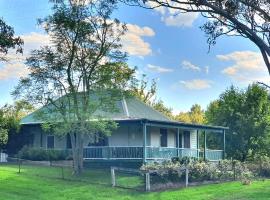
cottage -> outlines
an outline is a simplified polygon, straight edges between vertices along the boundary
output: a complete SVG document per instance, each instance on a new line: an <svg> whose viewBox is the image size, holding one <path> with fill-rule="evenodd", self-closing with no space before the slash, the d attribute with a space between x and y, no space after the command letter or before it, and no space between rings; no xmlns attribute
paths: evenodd
<svg viewBox="0 0 270 200"><path fill-rule="evenodd" d="M110 137L101 137L95 140L89 136L85 136L84 143L84 160L89 162L98 163L135 163L139 164L147 162L165 160L171 159L173 157L182 157L186 156L190 157L203 158L210 160L216 161L224 158L225 152L225 133L226 127L202 125L198 124L193 124L174 121L169 119L165 116L134 97L119 99L116 104L118 108L117 112L111 113L105 113L103 114L118 123L118 129L113 131ZM43 121L35 118L35 112L23 118L21 122L24 134L27 134L27 145L34 147L38 147L46 149L59 149L63 150L71 148L70 136L58 137L52 134L44 133L41 128ZM207 148L206 139L210 134L214 134L220 138L221 144L217 145L220 149L211 149ZM202 149L199 148L199 143L204 144Z"/></svg>

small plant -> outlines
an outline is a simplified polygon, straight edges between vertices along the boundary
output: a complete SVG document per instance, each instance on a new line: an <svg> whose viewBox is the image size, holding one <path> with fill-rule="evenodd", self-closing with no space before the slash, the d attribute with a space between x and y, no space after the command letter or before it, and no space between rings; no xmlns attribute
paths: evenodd
<svg viewBox="0 0 270 200"><path fill-rule="evenodd" d="M244 179L240 182L244 185L251 185L251 183L252 183L250 179Z"/></svg>

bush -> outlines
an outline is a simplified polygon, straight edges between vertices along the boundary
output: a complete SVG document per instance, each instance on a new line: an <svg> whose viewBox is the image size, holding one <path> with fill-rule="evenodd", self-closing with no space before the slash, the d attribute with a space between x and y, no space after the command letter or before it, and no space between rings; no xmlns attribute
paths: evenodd
<svg viewBox="0 0 270 200"><path fill-rule="evenodd" d="M22 159L36 161L51 161L62 160L66 160L71 157L69 152L64 150L60 150L48 149L48 150L40 148L33 148L24 146L20 151L19 151L17 156Z"/></svg>
<svg viewBox="0 0 270 200"><path fill-rule="evenodd" d="M184 158L182 159L178 159L174 158L172 161L168 161L160 163L150 163L142 166L141 170L145 171L152 172L152 176L154 177L154 182L157 182L157 180L161 180L169 182L174 182L184 180L185 176L185 173L183 169L187 167L189 170L189 179L191 182L200 181L213 181L232 180L236 179L241 180L248 180L252 178L253 174L248 168L246 164L238 161L224 160L217 163L195 159L191 158L191 159Z"/></svg>
<svg viewBox="0 0 270 200"><path fill-rule="evenodd" d="M269 178L270 176L270 158L266 156L257 156L259 157L255 157L251 162L247 162L247 165L250 171L251 171L258 176L262 177L266 177Z"/></svg>

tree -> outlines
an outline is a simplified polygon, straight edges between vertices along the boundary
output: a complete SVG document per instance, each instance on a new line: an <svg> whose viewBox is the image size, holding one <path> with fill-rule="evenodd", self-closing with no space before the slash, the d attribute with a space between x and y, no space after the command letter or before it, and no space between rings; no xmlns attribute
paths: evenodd
<svg viewBox="0 0 270 200"><path fill-rule="evenodd" d="M243 161L249 158L249 157L254 158L255 155L269 155L269 146L270 142L269 138L270 134L270 105L269 96L265 88L255 84L248 86L247 91L242 91L234 87L233 86L220 95L219 99L210 103L207 109L206 114L207 121L211 124L224 126L228 126L229 128L226 135L226 152L228 157L232 157Z"/></svg>
<svg viewBox="0 0 270 200"><path fill-rule="evenodd" d="M22 117L26 115L30 112L33 111L33 107L27 102L23 101L18 101L13 104L15 105L7 105L7 104L0 108L0 149L5 149L8 142L9 142L9 138L10 136L18 133L20 127L19 122Z"/></svg>
<svg viewBox="0 0 270 200"><path fill-rule="evenodd" d="M153 108L166 116L171 119L173 119L172 108L166 106L162 100L157 100L159 101L155 101L152 105Z"/></svg>
<svg viewBox="0 0 270 200"><path fill-rule="evenodd" d="M3 19L0 19L0 61L7 61L6 57L5 56L8 52L9 49L16 49L17 54L18 53L22 53L23 49L22 50L23 41L20 37L16 37L14 31L14 30L11 26L7 25Z"/></svg>
<svg viewBox="0 0 270 200"><path fill-rule="evenodd" d="M155 79L152 79L150 86L149 83L147 79L145 74L143 74L141 80L134 78L132 83L131 86L131 93L145 103L150 105L155 101L155 97L157 92L157 85Z"/></svg>
<svg viewBox="0 0 270 200"><path fill-rule="evenodd" d="M270 0L169 0L171 1L163 0L124 0L129 4L136 5L152 9L156 8L165 7L180 13L186 13L191 12L200 13L208 19L205 24L200 27L207 34L209 47L215 44L217 38L223 35L233 36L239 36L247 38L255 44L259 49L270 74L270 71L270 16Z"/></svg>
<svg viewBox="0 0 270 200"><path fill-rule="evenodd" d="M30 73L28 77L22 79L14 92L14 96L29 100L35 104L45 105L46 111L38 113L36 117L40 117L47 122L42 127L47 131L51 131L55 134L60 135L70 135L71 141L74 166L74 174L79 175L83 168L83 143L85 134L93 138L99 131L105 135L109 135L112 129L116 128L117 124L109 119L94 114L97 110L110 111L115 111L115 101L124 95L123 89L126 88L127 83L133 75L134 71L125 64L126 54L121 51L120 37L126 32L126 26L115 19L111 19L110 16L115 8L114 2L106 1L95 1L91 2L86 0L72 1L59 0L54 3L52 14L46 18L38 21L45 27L45 31L50 35L52 45L43 47L33 51L27 61Z"/></svg>
<svg viewBox="0 0 270 200"><path fill-rule="evenodd" d="M152 79L151 84L147 79L145 74L144 73L141 79L142 80L139 80L135 78L133 79L131 84L130 89L131 94L135 96L142 101L152 107L156 110L168 117L172 119L173 118L172 109L172 108L167 107L161 99L157 100L156 101L157 85L155 79Z"/></svg>
<svg viewBox="0 0 270 200"><path fill-rule="evenodd" d="M195 104L191 107L190 111L186 112L181 112L177 115L175 117L176 120L179 121L190 123L203 124L206 122L205 117L204 111L202 109L200 105L196 104Z"/></svg>

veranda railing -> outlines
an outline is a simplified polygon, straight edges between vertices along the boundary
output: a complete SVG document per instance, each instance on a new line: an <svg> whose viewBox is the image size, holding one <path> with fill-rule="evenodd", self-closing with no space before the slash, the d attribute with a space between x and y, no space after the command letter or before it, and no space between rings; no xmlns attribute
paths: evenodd
<svg viewBox="0 0 270 200"><path fill-rule="evenodd" d="M143 146L93 146L89 147L84 147L84 158L87 159L143 159ZM204 152L203 152L198 149L183 148L167 147L158 147L146 146L146 159L151 160L157 160L161 159L164 160L168 160L174 157L195 157L199 158L204 156ZM205 155L207 160L218 160L222 159L223 155L223 150L211 150L207 149Z"/></svg>

